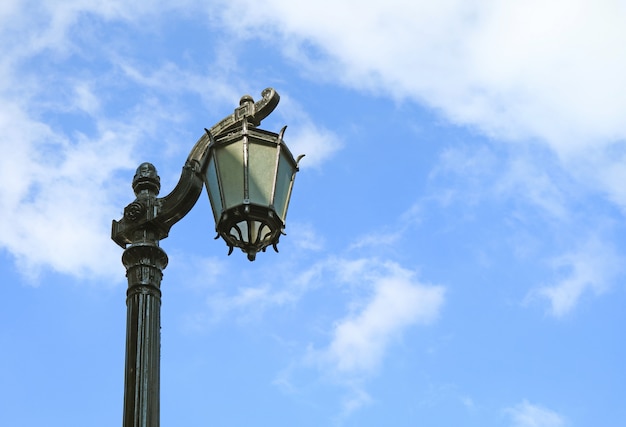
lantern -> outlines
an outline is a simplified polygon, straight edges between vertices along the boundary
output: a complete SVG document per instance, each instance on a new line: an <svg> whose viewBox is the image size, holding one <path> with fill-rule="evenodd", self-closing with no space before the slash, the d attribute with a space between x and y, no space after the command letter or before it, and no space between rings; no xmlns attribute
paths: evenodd
<svg viewBox="0 0 626 427"><path fill-rule="evenodd" d="M237 127L214 137L209 133L210 142L203 175L216 224L217 237L221 236L228 246L230 256L235 246L246 253L250 261L254 260L258 252L263 251L271 244L276 251L280 235L284 234L285 220L298 163L282 140L286 125L279 134L259 129L245 119Z"/></svg>

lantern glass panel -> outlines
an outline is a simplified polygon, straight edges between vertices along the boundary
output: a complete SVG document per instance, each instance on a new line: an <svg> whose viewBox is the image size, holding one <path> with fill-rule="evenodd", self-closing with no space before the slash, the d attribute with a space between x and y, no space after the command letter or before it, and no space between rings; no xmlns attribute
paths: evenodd
<svg viewBox="0 0 626 427"><path fill-rule="evenodd" d="M215 154L217 158L217 162L224 199L224 209L228 209L241 204L244 198L244 180L243 141L240 139L232 143L215 147Z"/></svg>
<svg viewBox="0 0 626 427"><path fill-rule="evenodd" d="M231 228L229 234L237 240L243 242L247 242L247 226L245 225L245 221L244 221L237 224Z"/></svg>
<svg viewBox="0 0 626 427"><path fill-rule="evenodd" d="M222 201L220 191L218 178L214 156L210 156L205 179L206 183L207 190L211 204L214 216L216 223L218 222L221 215L222 209Z"/></svg>
<svg viewBox="0 0 626 427"><path fill-rule="evenodd" d="M271 235L271 229L265 224L256 220L245 220L239 222L231 228L230 235L242 242L247 243L256 244L257 241L261 242Z"/></svg>
<svg viewBox="0 0 626 427"><path fill-rule="evenodd" d="M274 204L276 212L282 221L285 222L285 218L289 201L292 184L292 180L296 170L295 164L294 166L289 157L282 148L281 150L277 175L276 188Z"/></svg>
<svg viewBox="0 0 626 427"><path fill-rule="evenodd" d="M264 206L270 206L276 166L276 154L277 146L264 143L260 143L251 138L248 150L249 152L249 192L250 202Z"/></svg>

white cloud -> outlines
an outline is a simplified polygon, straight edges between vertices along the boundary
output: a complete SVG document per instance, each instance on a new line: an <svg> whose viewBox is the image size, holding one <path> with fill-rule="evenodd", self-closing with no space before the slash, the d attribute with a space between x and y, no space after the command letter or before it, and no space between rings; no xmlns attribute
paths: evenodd
<svg viewBox="0 0 626 427"><path fill-rule="evenodd" d="M288 240L300 250L304 250L318 252L324 250L325 240L324 238L320 233L315 230L311 224L295 223L289 223L288 232Z"/></svg>
<svg viewBox="0 0 626 427"><path fill-rule="evenodd" d="M584 293L589 292L596 294L601 294L609 288L614 277L622 270L623 260L615 251L613 247L593 236L574 251L565 254L553 260L553 268L563 277L554 284L544 286L531 292L526 299L534 299L538 297L549 301L551 314L556 317L561 317L572 311L576 306Z"/></svg>
<svg viewBox="0 0 626 427"><path fill-rule="evenodd" d="M111 219L119 219L124 205L132 200L131 182L117 182L117 173L123 169L135 169L134 151L138 144L152 143L156 133L164 155L173 149L167 138L167 126L184 116L185 112L170 108L164 113L159 97L191 92L199 95L211 106L226 99L234 107L241 93L234 83L227 83L223 68L228 66L228 58L217 57L218 64L210 74L193 73L168 62L151 67L123 56L123 52L114 48L115 40L103 40L96 52L83 52L82 33L96 30L82 24L85 17L141 24L143 30L154 22L144 18L174 9L185 14L183 2L130 4L114 1L99 3L78 0L69 2L5 3L0 10L0 18L5 25L0 26L0 44L4 53L0 63L0 147L4 153L0 161L0 205L5 215L0 229L0 243L17 261L23 274L34 280L43 267L78 277L123 279L119 257L120 250L109 240ZM319 164L336 150L336 137L330 132L313 125L304 112L300 111L297 117L302 126L295 126L293 147L309 150L309 166ZM147 92L149 96L137 95L137 104L111 110L109 105L120 87ZM93 72L80 61L89 61L96 54L107 69ZM79 115L71 125L64 124L65 115Z"/></svg>
<svg viewBox="0 0 626 427"><path fill-rule="evenodd" d="M346 388L341 416L346 417L363 406L371 403L373 399L367 391L364 382L378 371L392 345L402 338L404 332L417 325L425 325L434 321L438 316L444 301L445 288L439 286L425 285L414 278L415 274L392 262L381 262L374 259L363 259L355 261L334 260L331 264L338 277L355 287L367 287L369 296L364 300L356 299L351 302L349 314L339 320L333 325L328 345L321 349L310 347L306 361L315 365L325 374Z"/></svg>
<svg viewBox="0 0 626 427"><path fill-rule="evenodd" d="M401 214L397 224L390 227L386 227L382 230L371 231L361 236L348 248L351 250L356 250L360 249L371 248L377 251L384 247L390 247L395 245L404 238L405 238L411 227L421 222L422 218L421 205L415 204L402 214Z"/></svg>
<svg viewBox="0 0 626 427"><path fill-rule="evenodd" d="M69 32L82 12L102 13L108 18L112 2L107 7L75 1L62 3L54 2L25 2L4 4L0 12L0 45L3 51L0 69L0 148L3 154L0 158L0 208L4 214L0 228L0 246L8 250L16 260L23 276L35 280L43 267L81 278L116 278L113 282L123 279L123 269L119 260L120 250L109 239L111 219L119 216L123 206L117 199L122 193L132 199L130 180L121 188L114 175L121 169L136 167L132 152L137 142L152 132L154 109L141 110L141 106L120 121L109 120L100 115L102 87L87 76L67 73L60 64L63 55L71 55L73 41ZM93 129L88 136L77 129L66 130L56 120L45 120L70 112L87 113L81 116ZM58 69L42 67L28 67L28 60L40 60L47 65L54 64ZM37 57L45 51L51 55Z"/></svg>
<svg viewBox="0 0 626 427"><path fill-rule="evenodd" d="M285 140L295 158L302 154L306 156L299 165L303 168L318 167L330 158L338 151L342 148L343 144L340 138L336 133L315 124L310 117L300 105L287 94L281 94L280 108L276 111L290 124L285 134Z"/></svg>
<svg viewBox="0 0 626 427"><path fill-rule="evenodd" d="M613 202L620 207L621 211L626 214L626 186L623 185L626 180L626 155L625 151L626 145L623 143L603 151L594 152L589 155L586 162L580 162L571 166L582 171L581 175L588 177L585 183L587 185L593 185L601 189L605 193L609 200Z"/></svg>
<svg viewBox="0 0 626 427"><path fill-rule="evenodd" d="M457 147L444 149L441 153L437 163L429 175L431 182L443 183L442 188L438 188L431 197L441 205L448 206L460 201L470 205L474 205L493 192L488 190L493 183L493 174L498 173L501 161L497 157L493 151L484 146L478 147L461 146Z"/></svg>
<svg viewBox="0 0 626 427"><path fill-rule="evenodd" d="M610 0L541 1L511 2L502 0L474 1L448 0L439 2L394 0L386 2L367 2L322 0L305 4L282 0L271 0L261 3L245 0L224 2L224 22L245 38L254 35L274 38L287 55L293 55L312 78L370 90L393 97L411 99L436 109L453 122L470 125L489 135L512 140L542 140L562 156L581 155L626 138L626 122L622 119L626 106L626 52L621 45L626 36L626 7L621 2Z"/></svg>
<svg viewBox="0 0 626 427"><path fill-rule="evenodd" d="M305 157L300 163L301 168L317 167L330 158L341 146L339 139L336 134L321 127L315 125L310 121L293 122L293 126L296 132L285 134L285 138L291 151L296 158L304 153Z"/></svg>
<svg viewBox="0 0 626 427"><path fill-rule="evenodd" d="M404 231L406 230L399 230L392 232L373 232L362 236L354 243L350 247L350 249L360 249L370 247L375 248L379 248L383 246L392 246L405 236Z"/></svg>
<svg viewBox="0 0 626 427"><path fill-rule="evenodd" d="M312 78L363 88L385 95L410 99L434 108L453 122L470 125L495 138L544 142L563 159L562 170L572 174L581 187L593 185L626 211L626 193L622 184L625 175L624 157L610 150L626 139L626 122L622 119L626 106L626 53L620 44L626 37L626 5L614 0L586 0L545 2L469 1L448 0L443 2L405 1L356 3L321 1L302 5L280 0L273 0L260 5L245 1L230 2L234 12L230 25L235 28L259 28L280 38L287 54L295 55ZM563 196L543 169L545 164L516 164L518 174L525 173L534 183L518 181L536 205L554 217L566 216Z"/></svg>
<svg viewBox="0 0 626 427"><path fill-rule="evenodd" d="M181 284L191 291L201 291L214 289L223 281L227 271L226 261L221 257L202 257L186 252L175 251L168 253L169 265L176 265L179 270L184 277L184 280L180 280Z"/></svg>
<svg viewBox="0 0 626 427"><path fill-rule="evenodd" d="M0 159L0 178L4 184L0 189L0 207L4 213L0 234L0 245L8 249L16 258L24 275L35 279L41 267L48 266L56 271L82 277L93 275L108 277L119 276L119 252L109 239L111 220L121 212L123 206L115 206L115 200L122 192L115 179L114 172L119 169L132 167L131 152L137 140L144 133L136 121L132 127L121 123L108 123L105 130L92 139L80 134L72 139L31 118L17 106L4 104L0 113L0 146L4 154ZM132 196L129 182L125 192Z"/></svg>
<svg viewBox="0 0 626 427"><path fill-rule="evenodd" d="M524 302L545 300L550 304L550 315L561 317L572 311L587 292L598 296L608 290L618 274L622 273L622 257L613 245L605 226L613 221L596 203L581 204L591 193L589 188L595 185L567 174L560 159L547 155L544 150L532 151L510 147L504 152L482 146L473 150L468 147L453 148L445 150L437 167L431 176L436 184L434 194L438 201L446 206L456 201L470 205L480 204L482 208L494 201L498 203L497 208L504 207L507 215L501 219L512 231L509 241L518 256L527 259L533 256L541 256L541 262L547 258L539 253L544 249L552 252L550 264L555 279L528 293ZM598 169L598 179L615 171L599 169L597 159L590 160ZM618 170L612 180L616 185L621 174ZM590 171L582 171L582 176Z"/></svg>
<svg viewBox="0 0 626 427"><path fill-rule="evenodd" d="M328 345L320 349L311 349L306 357L307 361L332 374L349 379L364 378L375 372L382 362L390 346L399 339L406 330L416 325L426 325L436 320L444 302L445 289L441 286L424 284L415 278L415 273L393 262L366 258L356 259L329 258L313 265L304 271L290 271L288 262L277 280L275 269L258 272L255 277L258 286L239 286L233 291L214 289L207 298L207 313L191 315L192 323L213 323L234 314L236 318L247 320L262 315L266 310L295 305L314 290L330 286L345 286L345 293L348 297L347 314L330 327ZM273 284L286 283L281 287Z"/></svg>
<svg viewBox="0 0 626 427"><path fill-rule="evenodd" d="M92 116L96 115L99 111L101 106L100 100L91 84L84 82L78 82L75 86L74 104L78 110L83 111Z"/></svg>
<svg viewBox="0 0 626 427"><path fill-rule="evenodd" d="M187 328L191 330L203 330L225 319L233 319L244 322L256 321L268 311L297 304L315 284L315 278L319 275L320 266L316 265L304 273L295 273L291 271L289 260L283 262L281 269L277 270L275 264L269 264L267 268L262 268L256 272L253 281L245 272L240 276L231 276L227 282L229 286L225 288L219 285L223 283L222 277L225 270L224 261L196 259L192 256L184 269L185 281L191 287L198 290L208 289L208 296L204 297L207 303L199 310L187 315ZM249 286L253 282L255 286Z"/></svg>
<svg viewBox="0 0 626 427"><path fill-rule="evenodd" d="M321 287L338 286L342 288L341 294L348 297L346 304L347 313L330 326L327 332L328 343L320 346L309 344L302 362L306 366L317 368L325 379L345 390L341 404L340 420L374 400L367 390L366 381L378 371L393 344L397 343L410 328L431 323L438 317L443 304L445 291L444 287L425 284L416 279L415 273L395 263L371 258L349 259L334 257L315 264L292 280L303 297L305 293ZM291 380L292 367L277 378L277 384L292 391L296 388Z"/></svg>
<svg viewBox="0 0 626 427"><path fill-rule="evenodd" d="M459 398L462 404L467 410L472 411L476 409L476 404L472 398L467 396L462 396Z"/></svg>
<svg viewBox="0 0 626 427"><path fill-rule="evenodd" d="M358 387L351 387L350 393L344 396L342 403L342 412L339 418L346 418L359 409L364 406L370 404L373 400L371 396L362 388L357 386Z"/></svg>
<svg viewBox="0 0 626 427"><path fill-rule="evenodd" d="M535 145L531 150L511 146L504 150L498 150L492 146L483 145L476 147L464 146L449 148L443 151L437 166L431 173L430 178L439 185L434 197L444 206L457 201L471 205L475 205L488 199L495 199L501 201L510 201L513 205L530 207L533 215L540 213L548 220L566 222L571 216L571 201L587 190L579 185L565 173L561 162ZM439 188L441 184L445 185L444 189Z"/></svg>
<svg viewBox="0 0 626 427"><path fill-rule="evenodd" d="M302 296L290 289L274 289L269 284L264 284L256 287L248 286L238 288L235 295L211 295L207 300L207 304L210 310L213 322L219 321L234 312L237 313L237 319L247 321L255 320L267 310L291 304L297 301Z"/></svg>
<svg viewBox="0 0 626 427"><path fill-rule="evenodd" d="M525 400L514 407L508 408L504 411L510 416L512 422L511 427L562 427L566 425L563 417L559 414L551 410L541 406L532 404Z"/></svg>
<svg viewBox="0 0 626 427"><path fill-rule="evenodd" d="M545 159L542 166L538 165L536 160L527 156L519 156L507 164L507 169L503 177L497 180L496 187L497 194L507 196L511 199L524 200L538 212L546 214L548 218L563 221L567 220L569 213L568 198L566 193L568 189L563 180L558 180L558 170L550 169L545 167Z"/></svg>
<svg viewBox="0 0 626 427"><path fill-rule="evenodd" d="M35 281L42 267L81 278L105 278L113 283L123 280L123 269L119 260L120 250L109 240L111 219L119 219L125 203L132 201L131 172L126 181L119 183L117 173L124 169L132 171L139 163L134 158L135 147L173 119L149 100L126 108L126 114L120 119L110 119L103 113L102 105L107 96L107 79L97 79L90 76L65 75L62 68L44 78L37 69L23 66L18 59L25 56L25 52L4 57L2 71L5 78L0 81L0 147L4 155L0 158L0 207L5 214L0 229L0 243L16 260L23 275ZM80 116L71 126L64 124L65 115ZM72 127L77 123L85 123L86 131ZM72 23L72 19L58 18L59 22Z"/></svg>
<svg viewBox="0 0 626 427"><path fill-rule="evenodd" d="M340 260L332 264L338 277L352 284L365 283L370 289L371 295L347 316L340 320L333 326L330 342L326 349L313 351L310 357L340 375L356 376L369 375L378 368L391 344L400 337L405 330L417 324L428 324L436 319L444 301L444 289L439 286L424 285L414 278L414 273L394 263L383 263L370 259L365 259L361 262L349 261L345 263Z"/></svg>
<svg viewBox="0 0 626 427"><path fill-rule="evenodd" d="M156 67L152 64L134 64L128 58L116 57L115 62L125 77L130 81L142 87L153 89L159 92L170 93L193 92L201 96L207 92L206 88L211 87L211 95L214 99L216 95L225 95L221 98L230 102L236 101L236 91L230 84L226 90L222 85L217 85L207 75L194 73L180 67L176 64L171 62L166 62Z"/></svg>

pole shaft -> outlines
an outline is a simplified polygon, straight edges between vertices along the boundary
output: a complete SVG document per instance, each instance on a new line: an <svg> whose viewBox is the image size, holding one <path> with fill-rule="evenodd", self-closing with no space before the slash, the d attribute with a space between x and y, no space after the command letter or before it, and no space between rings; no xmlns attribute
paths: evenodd
<svg viewBox="0 0 626 427"><path fill-rule="evenodd" d="M167 255L158 245L158 241L153 234L143 229L139 234L138 239L125 250L122 259L127 271L128 286L127 295L127 326L126 343L123 427L160 427L160 316L161 296L160 285L162 277L162 270L167 266Z"/></svg>

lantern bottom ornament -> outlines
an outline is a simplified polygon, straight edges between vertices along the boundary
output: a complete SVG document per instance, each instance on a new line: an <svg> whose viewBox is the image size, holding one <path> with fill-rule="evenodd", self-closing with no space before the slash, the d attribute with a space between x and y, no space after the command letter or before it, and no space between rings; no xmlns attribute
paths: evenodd
<svg viewBox="0 0 626 427"><path fill-rule="evenodd" d="M218 233L216 239L222 237L228 246L229 250L228 255L232 253L235 247L240 249L247 254L249 260L254 261L258 252L265 252L268 246L272 246L275 251L279 252L277 247L281 234L284 234L284 225L278 217L272 207L245 204L225 211L218 222L216 228Z"/></svg>

